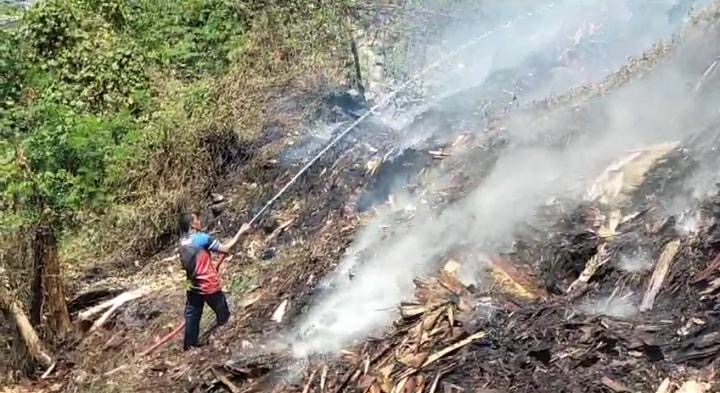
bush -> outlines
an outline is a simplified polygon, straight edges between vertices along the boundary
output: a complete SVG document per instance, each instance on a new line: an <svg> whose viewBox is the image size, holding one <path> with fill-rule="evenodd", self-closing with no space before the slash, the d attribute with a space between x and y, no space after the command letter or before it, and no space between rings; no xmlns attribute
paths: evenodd
<svg viewBox="0 0 720 393"><path fill-rule="evenodd" d="M3 34L0 46L0 84L3 141L0 145L0 221L18 228L44 212L63 219L56 222L75 240L93 242L93 248L63 245L65 250L91 249L95 256L113 250L142 249L169 228L171 212L202 195L214 180L207 175L218 167L204 141L215 139L234 141L228 134L238 131L244 144L259 136L272 90L304 77L320 79L342 68L347 60L348 35L343 21L349 0L334 1L327 4L299 1L160 0L46 0L38 2L24 17L18 30ZM84 228L73 226L80 220Z"/></svg>
<svg viewBox="0 0 720 393"><path fill-rule="evenodd" d="M22 32L22 42L29 47L29 60L49 75L41 79L47 84L41 87L43 96L64 105L71 105L75 110L99 113L128 109L139 111L138 103L135 96L139 90L147 89L147 79L142 48L114 32L112 25L100 16L76 1L48 0L31 9L26 16Z"/></svg>
<svg viewBox="0 0 720 393"><path fill-rule="evenodd" d="M73 47L84 31L80 29L82 18L81 11L74 0L47 0L40 2L25 15L22 28L23 36L23 41L31 47L33 59L39 62L53 60L58 53Z"/></svg>
<svg viewBox="0 0 720 393"><path fill-rule="evenodd" d="M144 47L149 57L162 67L171 69L184 78L196 78L200 75L217 72L228 64L228 53L242 45L249 21L249 15L236 2L224 0L148 0L135 3L127 18L127 32Z"/></svg>
<svg viewBox="0 0 720 393"><path fill-rule="evenodd" d="M4 31L0 30L0 119L5 119L8 115L7 111L17 103L22 93L24 74L24 66L22 57L18 53L17 48L19 43L15 35ZM5 130L10 125L0 123L0 130ZM0 138L6 138L7 135L0 134Z"/></svg>
<svg viewBox="0 0 720 393"><path fill-rule="evenodd" d="M8 208L14 211L24 211L30 215L42 213L37 209L46 209L54 215L65 220L72 219L76 211L99 209L108 201L108 185L106 181L108 170L108 162L115 146L121 143L133 124L121 115L111 118L105 118L90 114L79 114L72 108L51 102L40 101L23 110L22 121L16 124L18 134L22 136L17 146L5 145L5 156L16 156L15 160L7 162L4 166L5 175L0 182L0 191L4 191L5 200L13 202Z"/></svg>

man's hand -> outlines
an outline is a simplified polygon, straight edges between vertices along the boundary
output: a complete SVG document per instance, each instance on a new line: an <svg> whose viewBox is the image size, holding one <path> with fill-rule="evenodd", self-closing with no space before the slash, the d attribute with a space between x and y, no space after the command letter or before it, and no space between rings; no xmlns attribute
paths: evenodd
<svg viewBox="0 0 720 393"><path fill-rule="evenodd" d="M251 226L247 223L244 223L241 227L235 236L230 240L224 244L220 245L220 252L229 253L234 245L240 240L242 236L251 230Z"/></svg>
<svg viewBox="0 0 720 393"><path fill-rule="evenodd" d="M251 229L251 227L249 223L244 223L241 227L238 232L239 235L242 235L248 233Z"/></svg>

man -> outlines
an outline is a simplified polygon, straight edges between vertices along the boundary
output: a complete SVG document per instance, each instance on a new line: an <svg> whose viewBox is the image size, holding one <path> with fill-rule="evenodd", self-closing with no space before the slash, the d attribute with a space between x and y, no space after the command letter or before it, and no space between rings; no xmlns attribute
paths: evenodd
<svg viewBox="0 0 720 393"><path fill-rule="evenodd" d="M188 285L185 312L185 329L184 350L199 346L199 327L202 315L204 304L207 303L216 315L216 326L222 326L229 320L230 314L217 269L211 258L210 252L223 253L229 253L232 248L250 228L249 224L244 224L232 239L223 244L216 240L210 235L202 231L204 226L198 213L182 213L179 218L179 228L182 235L180 246L180 258L187 277Z"/></svg>

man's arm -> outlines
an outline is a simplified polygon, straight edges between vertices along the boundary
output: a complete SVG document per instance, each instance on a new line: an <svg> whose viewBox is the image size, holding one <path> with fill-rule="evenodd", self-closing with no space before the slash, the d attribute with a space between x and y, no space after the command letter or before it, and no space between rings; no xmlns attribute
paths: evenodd
<svg viewBox="0 0 720 393"><path fill-rule="evenodd" d="M215 244L218 244L210 251L214 251L227 254L231 251L231 250L236 244L250 229L250 225L246 223L242 225L240 229L234 237L226 242L222 244L216 241Z"/></svg>

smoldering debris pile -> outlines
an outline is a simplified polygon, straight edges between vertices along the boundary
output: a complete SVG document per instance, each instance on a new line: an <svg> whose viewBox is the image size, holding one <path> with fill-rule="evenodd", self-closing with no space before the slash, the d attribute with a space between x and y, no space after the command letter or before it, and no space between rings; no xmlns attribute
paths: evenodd
<svg viewBox="0 0 720 393"><path fill-rule="evenodd" d="M384 335L344 351L337 359L314 356L302 362L294 361L289 353L278 353L266 358L228 363L207 376L206 385L233 391L323 392L356 391L377 393L412 392L709 392L720 390L718 371L720 364L720 309L717 302L720 291L720 227L717 221L720 196L716 191L690 209L672 216L665 207L685 178L702 163L715 160L712 148L692 142L659 144L633 152L609 166L588 190L586 202L558 219L551 239L527 239L517 242L513 253L493 257L486 267L496 284L482 290L465 284L457 276L463 262L473 259L470 255L448 260L436 277L423 277L415 279L415 300L399 305L400 317ZM688 214L696 218L689 231L681 221ZM716 130L704 141L716 140Z"/></svg>
<svg viewBox="0 0 720 393"><path fill-rule="evenodd" d="M687 393L720 391L720 308L717 303L720 292L720 192L712 187L719 178L702 173L717 170L720 130L713 120L704 131L691 133L691 137L652 143L627 153L605 168L586 190L582 203L548 202L544 207L553 223L538 230L521 231L510 252L485 257L470 246L441 257L439 273L415 279L415 301L399 305L399 319L381 335L345 349L337 358L315 355L298 361L287 349L259 359L244 359L218 366L202 380L204 388L233 391L320 392L353 391L379 393L422 392L640 392ZM470 173L469 181L482 182L477 165L444 185L452 188L451 197L441 198L426 195L429 204L449 204L462 197ZM459 279L459 273L466 264L483 265L492 284L475 287ZM487 153L488 136L464 143L469 153L456 162L444 154L437 158L447 162L446 174L456 173L450 168L459 162L478 163L469 159L476 152Z"/></svg>
<svg viewBox="0 0 720 393"><path fill-rule="evenodd" d="M720 351L720 309L716 306L720 288L720 194L706 185L718 182L718 176L697 176L718 169L718 114L689 108L718 99L708 88L688 98L684 78L673 93L694 103L680 109L677 116L662 117L673 124L660 124L645 104L624 108L632 122L604 115L616 106L627 106L648 95L645 90L674 83L664 81L683 67L694 75L711 75L716 63L690 45L676 53L674 68L651 72L621 70L619 86L641 76L646 82L613 102L604 96L618 85L602 83L597 94L582 92L586 99L557 101L567 112L542 126L546 114L531 113L534 136L520 135L519 142L503 144L503 127L465 139L451 147L467 151L454 161L452 148L429 151L433 159L443 162L445 178L421 191L431 213L462 202L482 182L499 200L529 191L522 201L559 193L565 186L578 184L558 178L533 180L548 156L563 156L546 167L544 175L567 174L566 166L585 153L604 163L611 154L615 159L586 190L583 200L528 203L528 210L548 212L541 229L522 228L509 251L482 250L498 237L492 235L462 243L447 241L457 248L438 258L410 252L386 253L392 257L428 257L436 274L423 274L415 280L415 302L400 304L398 320L381 335L348 348L337 358L315 355L297 360L290 349L282 347L256 357L234 352L235 361L210 365L195 387L211 391L336 392L340 391L381 392L717 392L717 370ZM449 225L434 231L419 231L441 220L422 221L413 210L387 232L405 232L406 248L421 246L421 241L438 241L454 228ZM320 268L314 259L306 276L280 272L276 281L293 281L287 292L309 292L317 281L309 280L334 266L330 261L341 251L338 247ZM263 310L252 315L268 319L278 311L298 306L287 306L288 293L263 297ZM486 285L475 287L461 280L463 267L484 267ZM480 198L468 208L512 210L513 204ZM636 126L634 150L623 157L624 144L614 143ZM501 214L489 214L477 220L499 226L508 234L514 225L503 225ZM523 224L527 215L509 212L516 226L530 227L538 222ZM390 251L396 238L384 233L380 240ZM705 132L679 132L693 125L709 125ZM391 261L386 255L381 261L417 267L414 261ZM583 134L606 132L598 144L598 137L582 140ZM467 209L459 209L447 216L463 219ZM378 173L377 161L368 162L368 173ZM597 173L591 164L575 174ZM676 102L672 96L660 104L663 109ZM697 182L704 183L701 193L690 192ZM597 123L617 122L611 131ZM707 87L716 83L704 76L700 81ZM462 229L478 224L467 218ZM561 186L544 188L551 181L559 181ZM351 313L362 300L352 299ZM531 163L517 166L512 163L527 159ZM538 150L548 154L525 157ZM524 175L506 182L519 171ZM294 304L307 301L304 294ZM521 181L535 182L526 188Z"/></svg>

